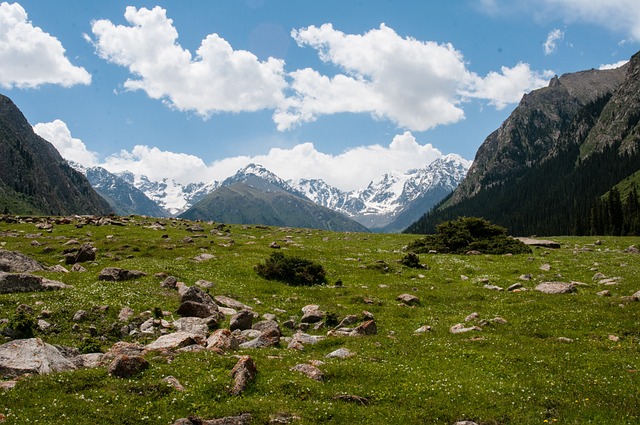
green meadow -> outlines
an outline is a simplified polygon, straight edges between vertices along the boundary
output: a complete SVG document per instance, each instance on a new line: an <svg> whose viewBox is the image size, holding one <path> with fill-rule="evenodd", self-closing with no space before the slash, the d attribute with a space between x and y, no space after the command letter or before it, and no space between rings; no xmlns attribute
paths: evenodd
<svg viewBox="0 0 640 425"><path fill-rule="evenodd" d="M288 349L284 338L277 348L242 349L223 354L208 351L178 353L170 357L148 353L149 369L127 380L108 375L106 367L21 377L13 389L0 390L0 424L170 424L189 415L209 419L251 413L252 424L282 423L305 424L451 424L467 420L486 425L531 424L638 424L640 419L640 304L632 295L640 290L640 254L624 251L640 242L638 237L554 237L559 249L534 247L531 254L505 255L465 255L419 254L424 270L401 265L405 246L420 236L397 234L337 233L317 230L201 223L202 233L187 230L193 223L181 220L128 217L123 225L53 224L52 229L37 228L39 219L0 222L0 248L26 254L47 266L63 265L68 240L92 244L97 250L96 261L83 263L84 272L41 272L35 273L73 286L65 290L0 295L0 319L13 320L18 305L26 304L53 326L45 331L35 330L35 336L51 344L107 350L118 340L148 344L160 335L119 335L118 314L123 307L133 308L136 317L145 312L167 311L166 321L176 319L180 298L176 290L161 287L158 272L174 277L190 286L202 279L212 282L211 295L226 295L252 307L258 314L275 314L280 325L295 315L299 321L305 305L316 304L334 320L367 312L375 318L378 334L358 337L331 336L302 350ZM253 268L273 252L272 241L281 246L281 252L311 260L325 267L326 285L294 286L261 278ZM230 394L237 355L251 355L258 370L256 378L239 397ZM147 276L124 282L98 281L98 274L105 266L144 271ZM576 282L576 294L542 294L533 288L544 281ZM326 377L321 383L291 369L296 364L314 362ZM342 360L325 356L338 348L347 348L355 354ZM396 299L401 293L417 296L420 303L409 307ZM186 388L181 392L161 381L171 374ZM455 334L449 329L459 323L481 329ZM78 323L71 320L77 310L87 310L90 319ZM326 336L333 323L307 333ZM199 263L193 258L206 252L214 257ZM506 291L514 283L522 283L522 291ZM478 319L464 322L470 313L478 313ZM281 326L285 338L296 332ZM488 289L484 285L500 286L504 291ZM229 327L229 316L219 326ZM416 333L424 325L431 330ZM611 296L597 295L607 289Z"/></svg>

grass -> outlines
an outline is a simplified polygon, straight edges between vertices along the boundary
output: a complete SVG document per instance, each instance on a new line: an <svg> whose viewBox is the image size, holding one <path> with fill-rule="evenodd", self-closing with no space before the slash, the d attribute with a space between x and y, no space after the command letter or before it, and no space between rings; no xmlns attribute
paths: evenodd
<svg viewBox="0 0 640 425"><path fill-rule="evenodd" d="M137 314L157 308L174 313L180 303L176 292L162 288L155 273L164 272L190 285L202 278L212 282L211 295L228 295L253 307L260 314L277 312L279 322L301 315L301 307L316 303L339 318L369 310L377 320L378 335L358 338L331 337L302 351L279 348L244 350L222 356L209 352L179 354L173 360L148 355L151 367L135 378L124 380L109 376L104 368L22 378L14 389L0 393L0 414L6 424L171 424L179 417L196 416L213 418L250 412L255 424L268 423L275 413L299 417L295 424L391 423L450 424L467 419L482 424L632 424L640 422L640 303L620 299L640 290L640 256L622 251L640 239L605 237L600 245L594 245L596 238L558 237L561 249L534 248L534 254L509 256L419 255L428 271L401 266L402 248L417 237L409 235L338 233L315 230L224 226L202 223L204 238L186 230L191 223L178 220L161 220L166 230L149 229L156 219L134 217L127 226L55 225L50 233L36 228L34 223L0 223L0 243L4 249L20 251L48 265L63 264L64 243L71 238L95 244L98 259L83 273L40 273L75 287L57 292L0 295L0 319L12 317L18 304L28 304L37 312L48 309L55 330L35 335L50 343L80 347L95 326L104 351L120 338L113 325L121 308L129 305ZM260 278L253 268L271 255L270 242L277 241L289 255L309 259L325 267L327 286L294 287ZM239 398L229 395L234 354L250 354L259 369L257 378ZM98 282L97 273L107 265L144 271L148 275L134 282ZM480 331L453 335L448 329L474 311L483 319L504 318L508 323L487 325ZM548 280L585 282L574 295L545 295L532 290L537 283ZM316 382L289 368L313 360L322 360L325 382ZM505 287L520 281L528 290L521 292L494 291L483 288L484 283ZM405 292L421 298L418 307L399 306L396 297ZM344 346L357 354L347 359L325 359L327 353ZM591 280L596 272L620 279L618 285L606 286ZM181 393L161 382L167 375L174 375L187 389ZM367 406L335 398L339 395L358 395L369 400ZM74 324L71 319L80 308L89 312L91 320ZM192 258L205 251L216 258L198 263ZM433 327L427 334L413 334L423 324ZM610 289L612 297L596 296L602 289ZM150 335L137 340L145 344L156 338ZM525 274L533 275L530 282L518 279ZM540 265L550 264L550 271L542 271ZM332 285L341 279L343 287Z"/></svg>

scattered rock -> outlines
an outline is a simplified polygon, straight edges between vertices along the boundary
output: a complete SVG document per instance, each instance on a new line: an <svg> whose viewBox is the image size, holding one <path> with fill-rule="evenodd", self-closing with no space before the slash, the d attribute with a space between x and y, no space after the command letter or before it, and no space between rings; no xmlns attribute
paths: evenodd
<svg viewBox="0 0 640 425"><path fill-rule="evenodd" d="M543 264L538 268L543 271L550 271L551 269L551 265L547 263Z"/></svg>
<svg viewBox="0 0 640 425"><path fill-rule="evenodd" d="M241 302L229 297L221 295L216 295L213 299L217 305L238 310L253 310L253 308Z"/></svg>
<svg viewBox="0 0 640 425"><path fill-rule="evenodd" d="M570 343L574 342L574 340L570 338L564 337L559 337L555 339L557 340L557 341L566 343Z"/></svg>
<svg viewBox="0 0 640 425"><path fill-rule="evenodd" d="M162 382L172 387L176 390L180 392L186 391L184 387L175 377L170 375L162 379Z"/></svg>
<svg viewBox="0 0 640 425"><path fill-rule="evenodd" d="M133 309L129 307L123 307L120 311L118 315L118 320L122 322L125 322L129 320L135 313Z"/></svg>
<svg viewBox="0 0 640 425"><path fill-rule="evenodd" d="M237 416L231 416L215 419L210 419L208 420L197 417L182 418L173 423L172 425L250 425L252 417L250 413L244 413Z"/></svg>
<svg viewBox="0 0 640 425"><path fill-rule="evenodd" d="M68 359L54 346L46 343L38 338L31 338L11 341L0 346L0 375L5 377L12 378L28 373L43 374L62 371L74 370L77 367Z"/></svg>
<svg viewBox="0 0 640 425"><path fill-rule="evenodd" d="M204 343L205 339L202 335L186 332L177 332L161 336L156 340L145 347L146 351L161 350L173 350L193 345L200 345Z"/></svg>
<svg viewBox="0 0 640 425"><path fill-rule="evenodd" d="M72 319L72 321L77 322L86 320L88 317L88 313L84 310L78 310L74 315Z"/></svg>
<svg viewBox="0 0 640 425"><path fill-rule="evenodd" d="M71 288L70 286L58 281L50 280L39 276L23 273L18 274L10 273L0 272L0 294L4 293L33 292Z"/></svg>
<svg viewBox="0 0 640 425"><path fill-rule="evenodd" d="M234 385L231 391L231 395L240 395L246 388L250 382L254 380L257 373L257 369L253 360L250 356L246 355L240 357L238 361L232 370L231 375L234 379Z"/></svg>
<svg viewBox="0 0 640 425"><path fill-rule="evenodd" d="M559 282L543 282L534 287L538 291L547 294L564 294L577 292L575 286L569 283Z"/></svg>
<svg viewBox="0 0 640 425"><path fill-rule="evenodd" d="M206 341L206 345L207 349L215 349L220 350L224 352L239 349L239 342L231 332L229 329L220 329L213 332Z"/></svg>
<svg viewBox="0 0 640 425"><path fill-rule="evenodd" d="M218 322L211 323L211 320L208 318L192 317L183 317L173 322L173 327L176 331L181 332L185 332L199 335L206 338L209 332L210 326L214 326Z"/></svg>
<svg viewBox="0 0 640 425"><path fill-rule="evenodd" d="M113 267L107 267L100 272L98 276L98 280L105 281L123 281L136 279L147 275L144 272L136 270L126 270L121 268Z"/></svg>
<svg viewBox="0 0 640 425"><path fill-rule="evenodd" d="M634 245L632 245L630 246L624 250L624 252L638 254L636 253L640 253L640 249Z"/></svg>
<svg viewBox="0 0 640 425"><path fill-rule="evenodd" d="M161 287L172 289L176 289L176 286L178 281L176 277L172 276L167 276L160 284Z"/></svg>
<svg viewBox="0 0 640 425"><path fill-rule="evenodd" d="M69 269L68 271L64 266L58 264L50 267L48 267L48 270L52 272L63 273L69 273Z"/></svg>
<svg viewBox="0 0 640 425"><path fill-rule="evenodd" d="M414 331L414 334L428 333L429 332L432 330L431 326L425 325L424 325Z"/></svg>
<svg viewBox="0 0 640 425"><path fill-rule="evenodd" d="M230 322L230 331L238 330L242 330L251 329L253 320L253 312L246 310L241 310L236 314L231 317Z"/></svg>
<svg viewBox="0 0 640 425"><path fill-rule="evenodd" d="M240 344L240 348L264 348L273 347L279 344L280 339L280 335L279 331L275 330L269 330L269 331L261 333L258 337L250 341L245 342Z"/></svg>
<svg viewBox="0 0 640 425"><path fill-rule="evenodd" d="M307 376L309 378L320 382L324 381L324 373L317 367L310 364L298 364L290 369L292 370L300 372Z"/></svg>
<svg viewBox="0 0 640 425"><path fill-rule="evenodd" d="M522 237L517 237L513 239L521 240L525 245L532 246L536 246L548 248L559 248L561 247L560 243L556 242L557 241L539 239Z"/></svg>
<svg viewBox="0 0 640 425"><path fill-rule="evenodd" d="M375 320L369 320L364 322L358 326L350 332L349 336L364 336L373 335L377 334L377 328Z"/></svg>
<svg viewBox="0 0 640 425"><path fill-rule="evenodd" d="M140 373L149 367L149 362L141 356L129 356L125 354L121 354L114 359L109 365L107 369L109 374L121 378L130 378Z"/></svg>
<svg viewBox="0 0 640 425"><path fill-rule="evenodd" d="M467 322L469 322L479 318L480 317L479 313L475 312L472 313L465 317L464 321Z"/></svg>
<svg viewBox="0 0 640 425"><path fill-rule="evenodd" d="M351 351L345 348L340 348L330 353L325 356L327 358L338 358L343 359L354 356L356 354Z"/></svg>
<svg viewBox="0 0 640 425"><path fill-rule="evenodd" d="M522 289L523 287L523 285L519 283L514 283L516 284L510 285L507 289L507 291L511 292L517 290Z"/></svg>
<svg viewBox="0 0 640 425"><path fill-rule="evenodd" d="M193 260L196 262L202 262L210 260L215 258L215 256L211 254L206 253L202 253L193 258Z"/></svg>
<svg viewBox="0 0 640 425"><path fill-rule="evenodd" d="M596 295L603 297L610 297L611 295L611 291L607 290L603 290L596 293Z"/></svg>
<svg viewBox="0 0 640 425"><path fill-rule="evenodd" d="M326 314L324 311L320 310L318 305L308 305L304 307L303 306L302 311L303 315L300 321L302 323L315 323L320 322L324 320Z"/></svg>
<svg viewBox="0 0 640 425"><path fill-rule="evenodd" d="M483 329L477 326L466 327L461 323L455 325L450 328L450 333L454 334L465 333L471 331L480 331Z"/></svg>
<svg viewBox="0 0 640 425"><path fill-rule="evenodd" d="M205 289L213 287L215 285L211 282L203 279L201 279L197 281L194 284L202 288L206 288Z"/></svg>
<svg viewBox="0 0 640 425"><path fill-rule="evenodd" d="M410 294L405 293L398 296L396 299L397 300L407 305L419 305L420 301L418 297Z"/></svg>
<svg viewBox="0 0 640 425"><path fill-rule="evenodd" d="M0 271L4 272L21 273L46 270L44 266L35 260L19 252L0 249Z"/></svg>
<svg viewBox="0 0 640 425"><path fill-rule="evenodd" d="M479 425L476 422L467 420L463 420L465 421L458 421L453 425Z"/></svg>
<svg viewBox="0 0 640 425"><path fill-rule="evenodd" d="M484 287L482 288L486 289L498 291L504 291L504 288L495 285L487 284L486 284L482 286Z"/></svg>
<svg viewBox="0 0 640 425"><path fill-rule="evenodd" d="M81 244L80 248L70 250L65 252L65 263L70 265L83 262L91 261L95 261L96 257L96 249L90 243L86 243L82 245Z"/></svg>

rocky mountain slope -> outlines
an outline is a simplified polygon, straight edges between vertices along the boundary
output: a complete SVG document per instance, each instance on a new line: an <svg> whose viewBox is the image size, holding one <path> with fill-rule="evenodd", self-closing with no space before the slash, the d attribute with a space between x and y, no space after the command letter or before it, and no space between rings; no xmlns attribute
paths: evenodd
<svg viewBox="0 0 640 425"><path fill-rule="evenodd" d="M108 203L96 193L84 176L72 168L60 155L53 145L34 133L32 127L18 108L8 97L0 95L0 213L24 213L54 215L81 214L109 214L112 210Z"/></svg>
<svg viewBox="0 0 640 425"><path fill-rule="evenodd" d="M573 73L554 78L547 87L526 94L510 116L496 131L489 135L477 152L474 162L466 177L450 197L442 205L410 227L407 231L422 233L432 232L437 222L461 215L481 216L506 227L515 234L587 234L607 230L594 227L593 210L596 200L607 194L612 187L640 169L638 144L640 140L640 54L636 54L626 66L612 70L591 70Z"/></svg>
<svg viewBox="0 0 640 425"><path fill-rule="evenodd" d="M335 211L314 203L283 180L262 167L251 164L224 181L218 188L179 216L183 218L193 220L211 220L224 223L253 224L314 228L337 231L350 231L367 232L367 228Z"/></svg>
<svg viewBox="0 0 640 425"><path fill-rule="evenodd" d="M92 186L112 207L115 213L119 215L128 215L133 214L154 217L164 217L169 216L169 213L152 200L147 197L143 192L117 175L112 173L101 167L84 167L76 163L70 163L71 166L86 176Z"/></svg>
<svg viewBox="0 0 640 425"><path fill-rule="evenodd" d="M341 191L328 185L321 180L301 180L294 183L295 187L315 202L347 215L372 230L391 232L400 231L416 220L456 188L467 172L470 162L453 153L438 159L424 168L411 170L406 173L387 173L380 179L371 183L364 189L347 192Z"/></svg>

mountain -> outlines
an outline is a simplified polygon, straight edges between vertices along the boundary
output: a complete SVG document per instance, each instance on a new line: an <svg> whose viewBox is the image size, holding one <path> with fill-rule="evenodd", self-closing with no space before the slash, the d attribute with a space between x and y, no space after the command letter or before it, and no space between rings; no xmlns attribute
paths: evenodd
<svg viewBox="0 0 640 425"><path fill-rule="evenodd" d="M0 212L10 213L54 215L83 214L108 214L112 211L108 203L96 193L84 176L72 168L61 156L52 144L34 133L32 127L18 108L8 97L0 95Z"/></svg>
<svg viewBox="0 0 640 425"><path fill-rule="evenodd" d="M368 232L367 228L335 211L314 203L293 187L261 166L251 164L227 179L216 189L179 216L183 218L193 220L210 220L227 223L246 224L255 224L323 229L337 231L347 231Z"/></svg>
<svg viewBox="0 0 640 425"><path fill-rule="evenodd" d="M116 214L121 215L143 215L153 217L166 217L170 214L162 208L155 202L150 199L140 190L125 180L101 167L84 167L76 163L69 163L73 168L85 175L92 186L110 205Z"/></svg>
<svg viewBox="0 0 640 425"><path fill-rule="evenodd" d="M539 235L624 233L623 210L629 204L625 219L633 221L638 216L633 186L617 199L610 192L613 186L640 171L640 52L624 66L613 70L590 70L568 74L552 79L548 87L536 90L524 96L519 105L499 128L487 137L479 149L467 176L450 197L406 230L413 233L432 233L438 222L464 215L482 217L507 228L513 235ZM603 211L601 199L612 197L610 205L619 204L621 212Z"/></svg>
<svg viewBox="0 0 640 425"><path fill-rule="evenodd" d="M330 186L321 180L301 180L291 184L314 202L345 214L372 230L386 232L399 232L416 220L454 190L465 175L470 166L470 162L453 153L438 159L423 169L410 170L406 173L387 173L379 180L371 183L364 189L344 192Z"/></svg>
<svg viewBox="0 0 640 425"><path fill-rule="evenodd" d="M125 181L141 191L150 199L170 215L175 216L185 211L200 200L206 195L216 189L221 183L213 181L209 183L191 183L184 185L179 183L172 179L165 178L160 181L153 181L143 175L136 175L130 172L116 173L116 175Z"/></svg>

